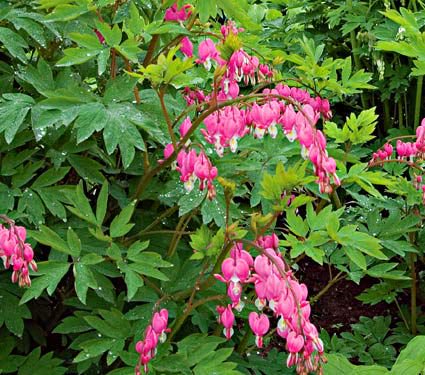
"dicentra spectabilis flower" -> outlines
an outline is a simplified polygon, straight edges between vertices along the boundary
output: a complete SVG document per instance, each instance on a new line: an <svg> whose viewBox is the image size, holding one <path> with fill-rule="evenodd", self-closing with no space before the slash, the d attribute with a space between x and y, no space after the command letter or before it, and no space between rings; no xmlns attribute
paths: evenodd
<svg viewBox="0 0 425 375"><path fill-rule="evenodd" d="M218 50L217 49L214 43L211 39L207 38L199 44L198 50L198 54L199 58L195 61L200 64L202 63L207 70L211 70L210 69L212 65L212 60L215 60L217 62L221 61Z"/></svg>
<svg viewBox="0 0 425 375"><path fill-rule="evenodd" d="M307 287L299 282L293 277L292 272L285 263L278 249L279 242L277 236L273 234L259 237L256 241L257 246L262 249L262 253L252 262L249 252L243 249L242 243L236 243L230 251L230 257L224 260L222 264L222 275L215 275L217 279L228 284L228 295L232 302L228 307L230 314L230 309L239 307L243 286L253 283L256 296L255 305L261 310L268 304L277 322L276 332L279 336L287 340L287 348L290 353L287 365L297 367L297 373L303 374L319 370L322 363L326 360L323 355L323 344L318 336L317 329L309 320L312 308L307 300L308 294ZM256 343L259 348L263 345L262 337L267 333L270 327L270 321L265 313L260 314L253 312L249 314L249 324L256 337ZM224 308L220 308L221 314Z"/></svg>
<svg viewBox="0 0 425 375"><path fill-rule="evenodd" d="M12 282L17 283L22 287L31 285L31 281L29 275L29 268L35 272L37 271L37 265L33 258L34 258L34 253L30 244L25 243L26 237L26 229L21 226L16 226L13 220L5 218L10 227L8 228L0 224L0 257L3 261L4 267L7 269L12 266L13 271L11 277Z"/></svg>
<svg viewBox="0 0 425 375"><path fill-rule="evenodd" d="M135 374L140 375L140 370L142 364L144 373L148 373L148 365L149 361L153 359L156 354L156 350L158 343L163 343L166 338L165 332L170 332L170 328L167 328L168 322L168 310L162 309L161 311L154 314L150 325L148 325L144 333L143 340L137 342L135 346L135 350L139 355L139 359L135 369Z"/></svg>
<svg viewBox="0 0 425 375"><path fill-rule="evenodd" d="M191 11L191 5L189 4L184 5L181 9L178 9L177 4L178 3L174 3L171 7L166 10L164 18L165 21L174 21L183 22L189 18L192 12Z"/></svg>
<svg viewBox="0 0 425 375"><path fill-rule="evenodd" d="M180 50L186 57L191 58L193 57L193 45L189 38L188 37L184 37L181 41L181 45Z"/></svg>
<svg viewBox="0 0 425 375"><path fill-rule="evenodd" d="M181 138L184 138L192 126L192 124L190 118L191 117L186 117L185 119L180 126L179 131Z"/></svg>
<svg viewBox="0 0 425 375"><path fill-rule="evenodd" d="M267 315L263 314L260 314L260 315L255 312L251 312L248 319L250 327L256 337L256 340L255 340L257 347L262 348L263 344L263 336L268 332L270 325L269 319L268 319Z"/></svg>
<svg viewBox="0 0 425 375"><path fill-rule="evenodd" d="M155 332L158 336L159 342L161 343L165 342L166 338L166 332L167 332L171 331L167 328L168 322L168 310L164 309L161 310L161 311L154 314L152 320L152 327Z"/></svg>
<svg viewBox="0 0 425 375"><path fill-rule="evenodd" d="M182 150L178 153L177 158L177 163L176 170L180 172L181 176L180 175L180 180L184 183L185 189L189 192L194 189L194 184L196 180L196 176L194 173L195 164L197 161L198 157L195 150L192 149L188 152Z"/></svg>
<svg viewBox="0 0 425 375"><path fill-rule="evenodd" d="M208 198L210 199L214 198L216 193L215 188L212 182L217 176L218 172L216 167L212 165L211 161L209 159L203 151L201 151L194 165L194 173L200 181L200 190L204 190L207 186L208 194Z"/></svg>
<svg viewBox="0 0 425 375"><path fill-rule="evenodd" d="M224 331L223 332L227 340L230 340L234 332L233 328L232 328L234 323L235 317L233 313L231 305L227 305L227 307L219 306L218 305L216 309L219 314L219 318L218 319L219 323L223 325L224 329Z"/></svg>
<svg viewBox="0 0 425 375"><path fill-rule="evenodd" d="M235 22L230 20L225 23L227 24L221 26L220 30L223 36L226 37L231 34L236 35L240 32L244 31L244 29L243 28L239 28L237 27Z"/></svg>

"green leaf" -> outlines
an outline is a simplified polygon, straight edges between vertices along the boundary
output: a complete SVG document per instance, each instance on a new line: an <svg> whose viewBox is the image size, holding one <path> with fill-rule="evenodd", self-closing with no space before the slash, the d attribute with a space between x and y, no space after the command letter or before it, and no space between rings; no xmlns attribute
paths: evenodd
<svg viewBox="0 0 425 375"><path fill-rule="evenodd" d="M139 288L143 286L144 284L142 277L136 272L130 269L128 269L125 273L125 282L127 286L127 297L129 301L135 296Z"/></svg>
<svg viewBox="0 0 425 375"><path fill-rule="evenodd" d="M135 207L136 201L133 201L122 210L119 215L116 216L112 221L110 227L110 236L113 238L124 236L126 234L131 230L134 224L128 224L133 214Z"/></svg>
<svg viewBox="0 0 425 375"><path fill-rule="evenodd" d="M89 325L95 329L101 334L107 337L114 339L126 339L132 334L131 325L121 312L115 309L110 310L112 311L101 309L99 312L103 319L97 316L85 316L84 319Z"/></svg>
<svg viewBox="0 0 425 375"><path fill-rule="evenodd" d="M99 338L101 339L95 339L89 340L84 342L79 345L83 351L81 352L75 357L73 362L76 363L92 358L96 357L102 354L110 349L114 345L115 339Z"/></svg>
<svg viewBox="0 0 425 375"><path fill-rule="evenodd" d="M78 252L76 252L76 249L71 249L68 245L66 241L61 238L58 234L51 229L44 225L40 225L39 231L28 231L28 235L33 238L38 242L51 247L52 248L63 253L73 256L78 256Z"/></svg>
<svg viewBox="0 0 425 375"><path fill-rule="evenodd" d="M84 255L80 260L80 263L84 265L92 265L100 263L104 261L104 259L103 257L99 255L94 253Z"/></svg>
<svg viewBox="0 0 425 375"><path fill-rule="evenodd" d="M81 155L72 154L67 157L67 159L71 165L76 171L80 177L92 183L102 183L104 180L104 176L100 171L104 167L99 163L93 159L81 156Z"/></svg>
<svg viewBox="0 0 425 375"><path fill-rule="evenodd" d="M328 215L327 216L326 228L328 233L331 238L337 241L338 237L338 232L340 225L339 219L337 215L333 212Z"/></svg>
<svg viewBox="0 0 425 375"><path fill-rule="evenodd" d="M423 372L425 365L425 336L415 336L401 352L395 364L391 370L391 374L396 375L400 374L407 375L416 375L420 372Z"/></svg>
<svg viewBox="0 0 425 375"><path fill-rule="evenodd" d="M54 293L59 283L68 271L70 264L68 263L52 261L48 261L44 262L38 262L38 271L37 273L38 277L33 280L30 288L26 290L21 299L20 304L23 304L30 300L34 298L38 298L42 294L43 290L47 288L47 292L50 296Z"/></svg>
<svg viewBox="0 0 425 375"><path fill-rule="evenodd" d="M118 24L115 24L111 29L108 24L104 22L96 21L96 26L97 28L101 33L105 39L106 43L111 47L114 47L120 44L122 36L122 34Z"/></svg>
<svg viewBox="0 0 425 375"><path fill-rule="evenodd" d="M101 131L103 128L108 117L107 112L103 104L95 102L96 103L88 103L80 106L79 110L79 114L75 122L74 127L77 131L77 143L82 142L87 139L96 131Z"/></svg>
<svg viewBox="0 0 425 375"><path fill-rule="evenodd" d="M69 48L64 50L64 57L59 60L56 64L57 67L63 67L81 64L86 62L94 58L99 54L100 50L92 50L77 48Z"/></svg>
<svg viewBox="0 0 425 375"><path fill-rule="evenodd" d="M149 246L150 241L149 240L147 241L137 241L131 245L127 252L127 258L131 260L134 260L135 256L136 258L140 253L141 252L148 248Z"/></svg>
<svg viewBox="0 0 425 375"><path fill-rule="evenodd" d="M102 45L99 40L95 33L89 34L84 34L73 32L72 32L68 34L68 35L71 39L82 47L92 50L98 50L102 48Z"/></svg>
<svg viewBox="0 0 425 375"><path fill-rule="evenodd" d="M199 18L202 23L206 23L210 17L215 17L217 14L217 8L216 1L214 0L198 0L197 9L199 13Z"/></svg>
<svg viewBox="0 0 425 375"><path fill-rule="evenodd" d="M357 231L356 225L347 225L341 229L338 233L338 242L344 245L351 246L361 251L366 254L378 259L386 260L389 258L380 250L381 248L380 241L376 238L366 233Z"/></svg>
<svg viewBox="0 0 425 375"><path fill-rule="evenodd" d="M53 333L63 334L76 333L87 332L85 331L91 330L91 326L86 323L82 318L74 317L75 316L70 316L65 318L57 325L53 331Z"/></svg>
<svg viewBox="0 0 425 375"><path fill-rule="evenodd" d="M60 181L66 176L70 169L69 167L62 167L57 169L53 168L52 168L48 170L42 174L35 180L31 186L34 189L51 186L52 185Z"/></svg>
<svg viewBox="0 0 425 375"><path fill-rule="evenodd" d="M8 144L12 142L17 132L23 123L29 110L30 110L35 103L33 99L27 95L21 94L4 94L3 97L7 100L0 102L0 132L4 132L5 139Z"/></svg>
<svg viewBox="0 0 425 375"><path fill-rule="evenodd" d="M119 53L130 61L136 64L139 60L139 55L143 52L139 47L139 43L137 40L131 39L126 39L122 44L115 46L115 48Z"/></svg>
<svg viewBox="0 0 425 375"><path fill-rule="evenodd" d="M46 353L41 357L41 348L37 346L30 354L26 355L26 359L24 363L20 366L19 370L18 375L43 375L47 374L56 375L61 375L67 373L67 368L60 366L63 361L57 358L53 358L53 352Z"/></svg>
<svg viewBox="0 0 425 375"><path fill-rule="evenodd" d="M73 213L78 217L96 226L97 225L97 221L89 202L84 193L83 188L82 181L76 187L74 195L67 191L67 196L70 198L74 205L74 207L68 206L66 207Z"/></svg>
<svg viewBox="0 0 425 375"><path fill-rule="evenodd" d="M349 362L347 358L339 354L327 354L328 362L324 366L324 374L329 375L388 375L389 371L384 367L375 365L371 366L357 366L353 365Z"/></svg>
<svg viewBox="0 0 425 375"><path fill-rule="evenodd" d="M286 220L288 224L290 230L297 235L301 237L305 237L307 234L309 229L307 224L306 222L302 220L302 218L295 213L295 210L288 210L286 214Z"/></svg>
<svg viewBox="0 0 425 375"><path fill-rule="evenodd" d="M145 147L142 136L137 128L133 123L134 108L129 104L110 104L108 107L108 119L105 124L103 131L103 137L105 144L107 153L110 154L119 146L123 162L124 168L128 168L135 156L135 148L144 151Z"/></svg>
<svg viewBox="0 0 425 375"><path fill-rule="evenodd" d="M178 203L179 207L179 216L182 216L186 214L196 208L200 206L201 202L202 203L206 196L206 192L205 191L201 191L195 188L194 190L189 193L187 193L180 198Z"/></svg>
<svg viewBox="0 0 425 375"><path fill-rule="evenodd" d="M8 330L12 333L17 336L22 337L24 329L24 324L23 319L30 319L31 315L30 311L27 306L19 303L19 298L12 294L5 289L3 287L0 291L1 306L0 309L0 328L4 323Z"/></svg>
<svg viewBox="0 0 425 375"><path fill-rule="evenodd" d="M18 34L9 29L10 28L0 27L0 41L5 47L12 56L17 58L23 63L27 63L27 57L24 49L29 48L25 40Z"/></svg>
<svg viewBox="0 0 425 375"><path fill-rule="evenodd" d="M367 264L365 256L358 250L353 247L349 246L345 246L344 248L345 252L351 261L355 264L360 268L364 270L366 270L367 266Z"/></svg>
<svg viewBox="0 0 425 375"><path fill-rule="evenodd" d="M81 240L71 227L69 227L67 233L67 242L70 250L72 254L72 256L77 257L80 255L82 247L81 246Z"/></svg>
<svg viewBox="0 0 425 375"><path fill-rule="evenodd" d="M87 294L89 287L93 289L97 288L98 285L92 271L89 266L88 266L78 262L74 264L73 270L75 281L74 286L75 284L75 289L78 299L84 304L86 304L86 300Z"/></svg>

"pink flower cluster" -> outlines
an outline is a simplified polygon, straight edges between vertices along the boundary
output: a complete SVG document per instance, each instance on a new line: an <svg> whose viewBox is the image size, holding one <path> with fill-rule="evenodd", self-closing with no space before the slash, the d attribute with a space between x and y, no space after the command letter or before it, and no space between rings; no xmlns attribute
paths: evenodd
<svg viewBox="0 0 425 375"><path fill-rule="evenodd" d="M171 7L166 10L164 18L165 21L172 21L183 22L187 20L190 16L192 12L191 11L191 5L189 4L184 5L181 9L178 8L177 3L174 3Z"/></svg>
<svg viewBox="0 0 425 375"><path fill-rule="evenodd" d="M377 164L383 164L387 162L393 162L395 161L408 163L409 165L413 165L415 158L423 160L425 156L425 117L416 130L416 139L412 142L405 142L397 138L395 150L395 155L393 158L394 147L388 142L380 149L373 153L372 159L369 163L369 166L373 166ZM420 175L415 175L415 180L412 182L415 188L422 191L422 197L423 203L425 206L425 186L423 183L423 177ZM415 138L415 136L406 136L408 137Z"/></svg>
<svg viewBox="0 0 425 375"><path fill-rule="evenodd" d="M288 367L296 365L298 373L307 373L319 370L322 363L326 360L323 354L323 345L316 328L310 321L311 308L307 298L308 293L306 285L298 283L289 267L285 263L278 249L278 237L273 234L268 236L260 237L256 242L257 247L261 250L261 254L254 259L243 247L241 243L237 243L231 250L229 257L222 262L221 273L214 276L227 285L227 293L231 301L226 307L220 306L216 308L219 314L219 321L224 327L224 333L227 339L232 337L235 318L232 308L240 311L244 306L241 300L243 286L248 284L253 285L257 297L255 305L262 313L250 312L249 317L249 325L256 337L255 343L260 349L263 345L263 337L270 330L270 321L265 312L270 311L278 320L276 331L278 335L286 340L286 347L289 353L287 363Z"/></svg>
<svg viewBox="0 0 425 375"><path fill-rule="evenodd" d="M404 159L408 158L411 162L415 158L419 158L423 159L425 155L425 117L421 123L416 130L416 140L413 142L404 142L400 139L397 140L395 149L397 158L400 159ZM394 149L390 143L386 143L383 147L373 154L372 158L371 163L378 161L385 161L391 159Z"/></svg>
<svg viewBox="0 0 425 375"><path fill-rule="evenodd" d="M156 350L158 343L164 343L166 339L166 333L171 331L167 328L168 322L168 310L163 309L159 312L156 312L153 316L151 324L146 328L144 335L144 340L136 342L136 352L140 355L138 363L135 370L135 375L140 375L140 368L142 364L144 373L148 373L148 364L151 359L153 359L156 354Z"/></svg>
<svg viewBox="0 0 425 375"><path fill-rule="evenodd" d="M198 153L194 148L189 148L190 143L189 140L178 153L177 156L175 168L180 174L180 179L184 184L185 189L189 192L193 190L195 184L199 179L199 185L201 192L206 188L208 192L208 198L213 199L216 194L215 185L214 187L213 180L217 177L218 173L216 166L215 168L203 150ZM192 126L189 116L180 125L179 131L182 140ZM174 145L171 143L164 148L164 158L167 159L174 153Z"/></svg>
<svg viewBox="0 0 425 375"><path fill-rule="evenodd" d="M25 243L26 237L26 229L21 226L16 226L12 220L8 219L9 227L8 228L0 224L0 257L3 261L4 266L7 270L11 266L13 270L11 278L13 283L17 283L22 287L31 285L31 281L29 275L29 269L32 269L35 273L37 270L37 265L33 258L34 258L34 253L30 244Z"/></svg>
<svg viewBox="0 0 425 375"><path fill-rule="evenodd" d="M308 92L297 88L289 88L288 86L279 84L272 90L263 90L264 105L255 103L250 107L243 109L237 106L229 106L215 112L204 120L206 128L201 130L207 142L213 145L219 157L223 155L224 148L229 147L233 153L237 150L238 140L250 132L257 138L262 139L266 133L275 139L279 126L290 141L298 140L302 147L302 157L311 159L321 192L328 193L332 192L331 181L331 176L335 185L340 184L336 171L336 161L328 155L326 148L327 143L324 134L315 127L321 115L328 119L331 115L329 103L326 99L312 98ZM297 112L293 107L297 103Z"/></svg>
<svg viewBox="0 0 425 375"><path fill-rule="evenodd" d="M201 130L207 142L214 146L217 154L222 157L225 148L230 148L231 152L236 152L239 140L252 131L255 138L262 139L267 133L274 139L280 127L290 141L297 139L302 147L302 157L310 159L314 166L314 170L321 193L328 193L332 192L331 179L336 186L340 184L336 171L336 163L334 159L328 156L326 149L326 139L322 132L315 127L321 115L325 120L331 118L332 114L328 100L317 97L313 97L305 90L298 88L291 88L286 85L278 84L274 89L264 89L259 95L259 102L252 104L243 104L227 106L214 112L204 120L205 128ZM218 91L215 97L217 101L221 102L238 97L240 93L240 82L246 85L269 79L273 76L273 71L266 64L260 64L257 56L251 56L242 49L233 52L228 61L223 60L215 43L210 39L205 39L199 45L197 63L202 64L209 70L213 63L225 67L225 72L219 84ZM186 88L183 93L188 105L206 103L211 100L211 96L205 95L202 90ZM229 35L235 35L242 30L236 28L234 23L230 22L221 28L224 42ZM186 37L182 42L181 50L187 56L192 56L192 45ZM189 187L193 185L189 179Z"/></svg>

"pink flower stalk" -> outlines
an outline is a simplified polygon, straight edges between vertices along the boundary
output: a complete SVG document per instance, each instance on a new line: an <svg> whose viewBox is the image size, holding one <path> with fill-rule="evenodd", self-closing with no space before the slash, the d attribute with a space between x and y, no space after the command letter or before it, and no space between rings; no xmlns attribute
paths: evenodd
<svg viewBox="0 0 425 375"><path fill-rule="evenodd" d="M174 3L171 7L166 10L164 18L165 21L172 21L183 22L187 20L190 16L192 12L191 11L191 5L189 4L184 5L181 9L178 9L177 4L178 3Z"/></svg>
<svg viewBox="0 0 425 375"><path fill-rule="evenodd" d="M180 50L187 58L192 58L193 56L193 45L189 38L188 37L184 37L181 41L181 45Z"/></svg>
<svg viewBox="0 0 425 375"><path fill-rule="evenodd" d="M230 252L230 257L224 260L222 264L222 274L214 277L228 285L228 294L232 302L227 308L230 316L230 309L239 307L244 285L253 284L257 299L255 304L260 311L267 305L277 319L277 334L287 341L287 349L289 353L288 366L297 366L297 373L307 373L317 371L326 360L323 355L323 344L318 336L317 328L310 321L311 308L307 299L308 295L307 287L299 282L294 278L290 269L285 263L278 249L279 243L277 236L273 234L268 236L259 237L256 242L257 248L262 249L260 254L253 260L248 251L244 250L241 243L236 243ZM270 328L270 320L265 313L260 314L253 312L249 314L249 324L256 337L256 345L261 348L263 344L263 337ZM218 311L221 315L224 311L224 306Z"/></svg>
<svg viewBox="0 0 425 375"><path fill-rule="evenodd" d="M249 315L249 324L251 329L256 337L255 341L258 348L262 348L263 344L263 342L262 338L268 331L270 327L270 323L268 317L264 314L260 314L260 315L255 312L251 312Z"/></svg>
<svg viewBox="0 0 425 375"><path fill-rule="evenodd" d="M216 309L219 314L218 322L222 324L224 328L223 332L227 340L230 340L234 332L233 328L232 328L234 323L235 317L233 313L231 305L227 305L227 307L217 306Z"/></svg>
<svg viewBox="0 0 425 375"><path fill-rule="evenodd" d="M153 359L156 354L156 350L158 343L162 343L165 342L166 336L165 332L170 332L170 328L167 328L168 322L168 310L163 309L159 312L156 312L153 316L151 324L147 326L145 331L143 340L137 342L135 347L136 351L139 355L139 360L137 366L136 364L135 373L137 375L141 375L140 370L142 364L144 373L148 373L148 363Z"/></svg>
<svg viewBox="0 0 425 375"><path fill-rule="evenodd" d="M205 95L202 90L196 89L193 90L186 86L183 90L183 97L185 100L188 106L195 104L198 104L207 102L210 100L209 96L205 96Z"/></svg>
<svg viewBox="0 0 425 375"><path fill-rule="evenodd" d="M31 286L31 281L29 275L29 268L35 272L37 271L37 265L33 258L34 258L34 253L30 244L25 243L26 237L26 229L23 227L15 225L14 221L2 215L2 218L9 224L9 228L0 225L0 256L6 269L12 267L13 270L11 278L12 282L14 283L18 282L20 287L27 287Z"/></svg>
<svg viewBox="0 0 425 375"><path fill-rule="evenodd" d="M204 119L205 129L200 129L206 141L215 147L217 155L223 156L226 147L236 153L239 140L251 131L258 140L268 133L274 139L277 135L279 123L284 133L291 142L297 139L300 143L302 157L311 160L321 193L330 193L333 189L332 184L337 186L341 183L336 172L336 161L327 155L326 139L322 132L315 127L320 117L328 119L332 116L329 101L318 97L314 98L304 89L278 84L274 89L263 89L261 101L248 106L244 104L237 104L218 109ZM214 101L220 102L239 97L240 89L238 82L248 85L272 77L273 71L265 64L260 64L259 58L250 55L241 48L233 52L227 62L222 59L215 43L209 38L199 43L197 63L202 64L209 70L213 60L223 68L213 96ZM177 170L181 172L181 179L188 191L192 190L196 179L200 179L200 189L208 188L209 199L216 195L212 181L216 176L217 171L205 155L194 155L185 151L178 154ZM211 105L212 98L197 89L184 88L184 97L188 105ZM241 31L231 22L222 28L224 39ZM192 54L190 42L187 38L182 40L182 51L188 55ZM182 136L189 130L189 123L185 121L180 128ZM171 146L167 146L164 156L170 156ZM421 137L425 140L425 131L419 130ZM416 146L411 146L407 151L416 150ZM198 166L194 174L194 165L198 160ZM177 7L173 6L172 11L177 13Z"/></svg>
<svg viewBox="0 0 425 375"><path fill-rule="evenodd" d="M226 25L222 25L220 30L223 36L223 37L227 38L226 37L231 34L236 35L240 32L242 32L245 30L242 28L237 28L237 27L234 21L229 20Z"/></svg>
<svg viewBox="0 0 425 375"><path fill-rule="evenodd" d="M416 144L414 143L408 142L404 142L399 139L398 141L397 139L396 150L399 159L409 158L412 162L415 155L416 157L417 151Z"/></svg>

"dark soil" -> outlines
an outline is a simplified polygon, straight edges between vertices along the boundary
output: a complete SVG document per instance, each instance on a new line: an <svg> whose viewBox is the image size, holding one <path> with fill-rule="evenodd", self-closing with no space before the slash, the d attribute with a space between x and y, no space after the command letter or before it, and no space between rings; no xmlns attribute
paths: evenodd
<svg viewBox="0 0 425 375"><path fill-rule="evenodd" d="M351 281L344 279L340 280L327 291L312 307L312 312L311 321L319 327L324 329L331 335L334 333L350 330L350 325L359 321L360 316L364 316L372 318L380 315L384 316L391 315L393 325L399 320L397 307L393 304L388 304L384 302L374 305L366 305L355 298L366 289L377 283L377 279L369 277L364 277L361 281L359 285ZM329 272L326 266L321 266L313 261L309 260L303 260L299 262L300 269L296 274L299 280L307 285L309 290L309 296L313 296L320 292L327 284L329 280ZM332 273L334 276L339 272L333 268ZM406 303L409 297L406 296Z"/></svg>

